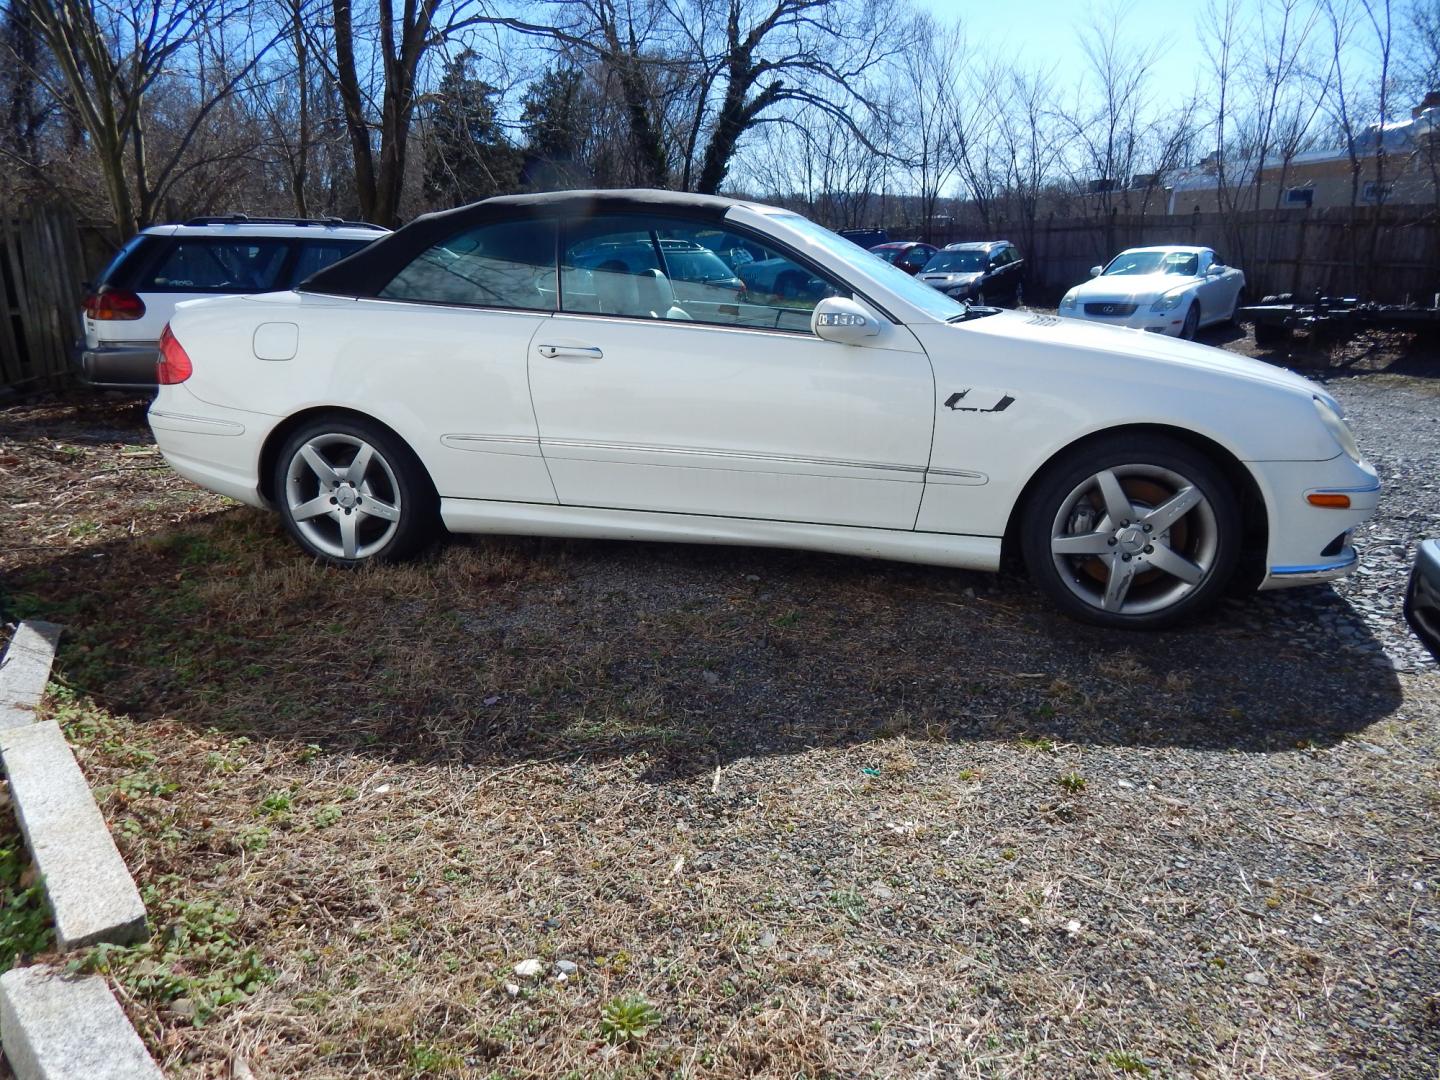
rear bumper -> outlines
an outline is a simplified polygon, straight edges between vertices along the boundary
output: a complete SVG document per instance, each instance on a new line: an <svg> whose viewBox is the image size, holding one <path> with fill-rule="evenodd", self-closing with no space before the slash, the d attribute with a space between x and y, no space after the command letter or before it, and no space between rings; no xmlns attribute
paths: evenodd
<svg viewBox="0 0 1440 1080"><path fill-rule="evenodd" d="M259 507L268 505L260 490L258 465L265 438L277 421L276 417L230 409L218 409L194 397L184 386L164 386L148 409L148 418L157 446L168 464L180 475L199 485L246 504Z"/></svg>
<svg viewBox="0 0 1440 1080"><path fill-rule="evenodd" d="M139 342L122 345L80 348L75 355L75 364L81 380L90 385L102 388L143 391L153 390L156 386L156 368L158 357L158 343Z"/></svg>

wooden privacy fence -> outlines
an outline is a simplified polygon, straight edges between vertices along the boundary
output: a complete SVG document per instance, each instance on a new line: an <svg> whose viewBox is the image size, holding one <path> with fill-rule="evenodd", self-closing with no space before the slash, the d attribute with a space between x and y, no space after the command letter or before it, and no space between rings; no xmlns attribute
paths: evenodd
<svg viewBox="0 0 1440 1080"><path fill-rule="evenodd" d="M71 348L82 332L80 313L87 262L78 228L72 216L64 209L48 208L20 218L0 213L0 386L28 390L58 384L69 376Z"/></svg>
<svg viewBox="0 0 1440 1080"><path fill-rule="evenodd" d="M1440 291L1440 215L1426 207L1339 208L1304 211L1259 211L1231 215L1194 213L1174 216L1101 214L1088 218L1041 218L1030 236L1013 222L996 226L960 224L933 231L936 243L1006 238L1019 245L1030 264L1033 284L1055 294L1088 279L1090 266L1103 263L1124 248L1163 244L1197 244L1211 247L1246 273L1248 295L1255 299L1271 293L1346 295L1390 303L1411 302L1429 306Z"/></svg>

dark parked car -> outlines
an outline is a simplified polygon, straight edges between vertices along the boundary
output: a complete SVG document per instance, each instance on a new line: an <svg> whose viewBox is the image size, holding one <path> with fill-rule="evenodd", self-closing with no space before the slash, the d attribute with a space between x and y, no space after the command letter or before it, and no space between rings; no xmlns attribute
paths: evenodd
<svg viewBox="0 0 1440 1080"><path fill-rule="evenodd" d="M839 231L838 235L868 250L875 246L889 242L888 233L882 229L845 229Z"/></svg>
<svg viewBox="0 0 1440 1080"><path fill-rule="evenodd" d="M871 247L870 251L913 276L922 270L939 249L932 245L919 242L890 242Z"/></svg>
<svg viewBox="0 0 1440 1080"><path fill-rule="evenodd" d="M937 253L918 275L919 279L952 297L982 305L1023 306L1026 274L1026 264L1013 244L1004 240L952 244Z"/></svg>
<svg viewBox="0 0 1440 1080"><path fill-rule="evenodd" d="M1420 542L1405 601L1405 615L1415 633L1435 657L1440 661L1440 540L1430 539Z"/></svg>

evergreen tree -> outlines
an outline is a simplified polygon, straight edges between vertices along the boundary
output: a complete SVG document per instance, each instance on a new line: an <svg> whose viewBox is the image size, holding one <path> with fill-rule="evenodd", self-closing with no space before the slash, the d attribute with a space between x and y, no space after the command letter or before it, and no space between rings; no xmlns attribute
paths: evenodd
<svg viewBox="0 0 1440 1080"><path fill-rule="evenodd" d="M504 134L495 100L500 91L471 72L476 55L468 49L446 63L439 85L431 98L424 181L425 194L432 203L445 206L459 205L517 189L520 156Z"/></svg>

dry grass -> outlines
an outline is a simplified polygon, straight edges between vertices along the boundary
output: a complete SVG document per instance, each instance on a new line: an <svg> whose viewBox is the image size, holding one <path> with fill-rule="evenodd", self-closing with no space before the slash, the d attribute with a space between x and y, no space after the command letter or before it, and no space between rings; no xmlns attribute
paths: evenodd
<svg viewBox="0 0 1440 1080"><path fill-rule="evenodd" d="M455 541L415 566L344 575L302 562L269 516L226 506L152 467L143 431L119 407L62 405L9 413L0 438L6 612L69 623L49 709L66 724L170 951L102 956L141 1031L174 1076L227 1078L237 1055L263 1077L1434 1077L1440 1038L1438 697L1432 675L1397 676L1338 648L1320 664L1293 632L1317 601L1271 596L1230 607L1207 626L1135 642L1056 620L1023 583L938 570L781 552L545 541ZM617 1046L600 1034L605 1006L640 995L661 1017L650 1033ZM544 978L517 978L515 963L541 958Z"/></svg>

